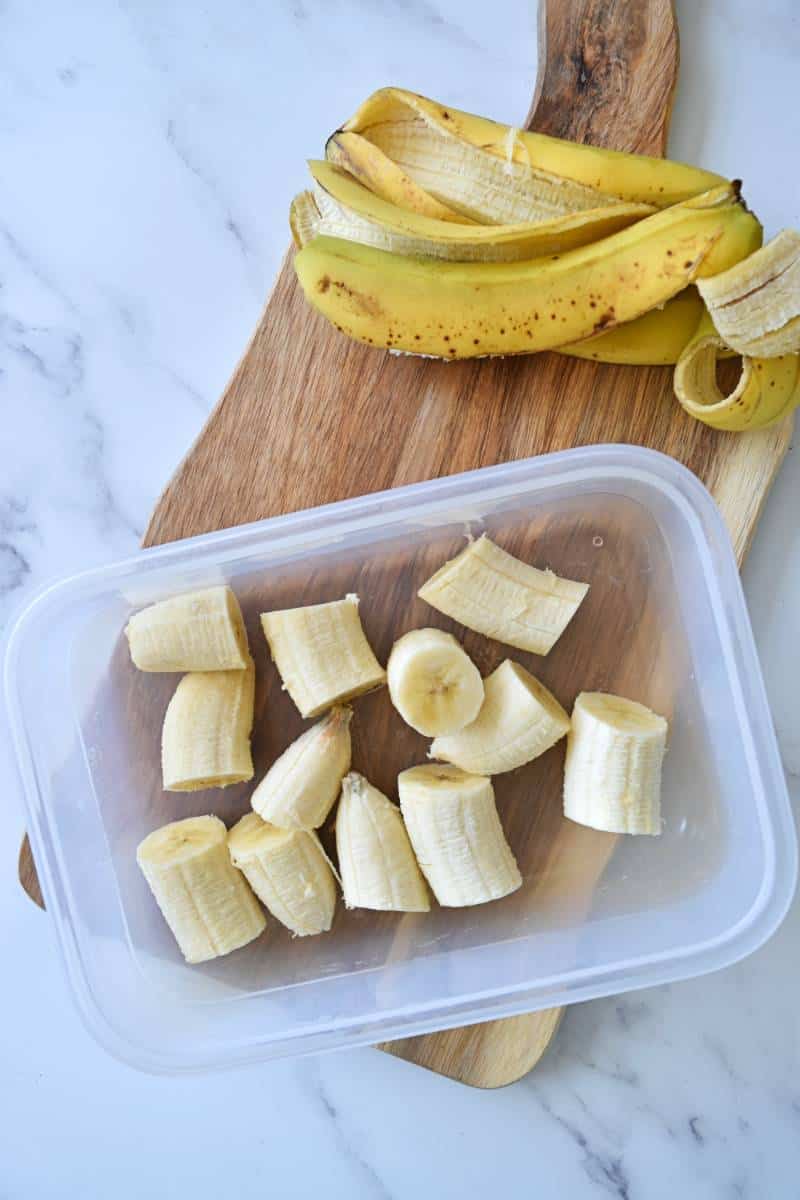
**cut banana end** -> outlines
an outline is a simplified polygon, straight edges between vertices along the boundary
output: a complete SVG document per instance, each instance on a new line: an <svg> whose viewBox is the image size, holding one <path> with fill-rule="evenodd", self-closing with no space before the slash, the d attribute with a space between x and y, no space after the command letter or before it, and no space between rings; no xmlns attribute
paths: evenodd
<svg viewBox="0 0 800 1200"><path fill-rule="evenodd" d="M357 596L349 595L343 599L328 603L261 614L261 623L275 663L286 689L303 717L314 717L333 705L346 701L382 685L386 677L367 640L360 622Z"/></svg>
<svg viewBox="0 0 800 1200"><path fill-rule="evenodd" d="M564 812L566 817L578 823L609 832L656 835L661 833L660 802L661 772L668 727L666 719L639 703L616 696L597 692L579 694L572 713L572 729L568 738L564 785Z"/></svg>
<svg viewBox="0 0 800 1200"><path fill-rule="evenodd" d="M226 826L216 816L201 816L173 822L149 834L137 848L137 861L187 963L199 963L224 955L249 943L260 935L266 924L265 916L243 875L232 865L228 851Z"/></svg>
<svg viewBox="0 0 800 1200"><path fill-rule="evenodd" d="M561 578L548 570L542 571L518 560L496 545L484 534L441 568L418 591L420 598L468 628L520 649L544 655L548 653L574 615L589 589L589 585Z"/></svg>
<svg viewBox="0 0 800 1200"><path fill-rule="evenodd" d="M239 603L231 589L226 586L218 586L173 597L149 606L131 617L125 630L133 662L140 670L151 672L215 671L246 668L249 657L247 639Z"/></svg>
<svg viewBox="0 0 800 1200"><path fill-rule="evenodd" d="M694 337L679 358L674 374L675 394L684 410L692 417L715 429L733 431L755 430L765 428L783 419L800 405L800 356L795 353L764 359L742 356L740 377L736 386L727 396L722 393L717 380L717 361L728 348L714 328L710 316L706 315Z"/></svg>
<svg viewBox="0 0 800 1200"><path fill-rule="evenodd" d="M225 786L250 780L254 773L250 742L254 705L255 669L251 660L245 670L189 673L181 680L167 708L162 729L162 769L164 789L170 791L191 791Z"/></svg>
<svg viewBox="0 0 800 1200"><path fill-rule="evenodd" d="M322 721L307 730L288 747L272 765L253 793L251 799L252 808L263 820L282 828L311 830L323 824L338 795L342 778L349 769L351 760L351 739L349 727L353 711L346 707L335 707Z"/></svg>
<svg viewBox="0 0 800 1200"><path fill-rule="evenodd" d="M427 912L430 907L427 889L413 852L400 811L388 798L361 775L354 772L344 777L336 819L336 845L345 903L348 908L363 908L382 911Z"/></svg>
<svg viewBox="0 0 800 1200"><path fill-rule="evenodd" d="M305 831L279 829L265 822L255 813L248 813L228 833L228 847L232 861L243 873L256 894L272 915L297 936L315 935L330 930L336 905L336 886L332 870L315 834Z"/></svg>
<svg viewBox="0 0 800 1200"><path fill-rule="evenodd" d="M722 341L741 354L756 358L769 358L800 353L800 232L784 230L768 243L728 269L698 283L698 287Z"/></svg>
<svg viewBox="0 0 800 1200"><path fill-rule="evenodd" d="M484 685L480 673L463 648L451 634L435 628L411 630L394 644L387 665L387 682L393 705L410 727L427 736L456 732L475 719L484 700Z"/></svg>
<svg viewBox="0 0 800 1200"><path fill-rule="evenodd" d="M411 768L399 774L398 783L401 809L412 845L421 869L441 905L451 907L474 905L498 899L518 889L522 881L514 856L505 838L497 813L491 779L466 773L452 765L429 764Z"/></svg>
<svg viewBox="0 0 800 1200"><path fill-rule="evenodd" d="M570 728L570 717L551 693L532 675L517 663L507 659L484 681L485 700L475 720L456 734L436 737L431 746L429 757L451 763L470 773L488 776L514 770L541 755L567 734Z"/></svg>

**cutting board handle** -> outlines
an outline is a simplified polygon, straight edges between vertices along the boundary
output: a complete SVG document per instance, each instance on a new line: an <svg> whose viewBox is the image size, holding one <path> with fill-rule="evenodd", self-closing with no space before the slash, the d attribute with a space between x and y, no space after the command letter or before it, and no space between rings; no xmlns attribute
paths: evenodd
<svg viewBox="0 0 800 1200"><path fill-rule="evenodd" d="M524 127L543 133L601 147L658 155L665 152L679 63L678 29L672 0L539 0L539 63L535 95Z"/></svg>

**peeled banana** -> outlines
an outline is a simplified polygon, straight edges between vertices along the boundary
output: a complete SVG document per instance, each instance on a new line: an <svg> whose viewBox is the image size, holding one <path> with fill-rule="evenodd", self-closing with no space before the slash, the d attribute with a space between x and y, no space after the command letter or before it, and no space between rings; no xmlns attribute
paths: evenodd
<svg viewBox="0 0 800 1200"><path fill-rule="evenodd" d="M723 176L671 160L608 150L522 130L469 114L400 88L388 87L373 93L342 128L382 148L417 180L432 182L435 193L452 188L449 180L442 184L441 174L467 171L472 160L460 149L464 145L499 160L502 167L512 164L620 199L665 207L682 201L725 182ZM396 150L408 146L407 157L395 159ZM411 166L412 146L415 166Z"/></svg>
<svg viewBox="0 0 800 1200"><path fill-rule="evenodd" d="M400 811L387 797L358 773L353 772L345 776L336 817L336 846L346 907L409 912L428 912L430 907L427 890L412 850Z"/></svg>
<svg viewBox="0 0 800 1200"><path fill-rule="evenodd" d="M164 789L170 791L191 791L224 786L250 780L254 773L250 742L254 705L255 670L251 659L244 670L189 673L181 680L167 708L162 729L162 772Z"/></svg>
<svg viewBox="0 0 800 1200"><path fill-rule="evenodd" d="M256 939L266 927L265 916L243 875L232 865L228 851L226 826L216 816L202 816L176 821L152 832L137 847L137 861L187 963L200 963L226 954Z"/></svg>
<svg viewBox="0 0 800 1200"><path fill-rule="evenodd" d="M342 778L351 766L351 740L349 728L352 712L349 708L337 706L320 722L307 730L288 747L272 765L253 793L251 799L252 808L264 820L278 827L310 830L322 825L338 796Z"/></svg>
<svg viewBox="0 0 800 1200"><path fill-rule="evenodd" d="M460 731L450 735L436 737L431 746L430 757L453 764L470 773L489 776L513 770L531 761L542 754L568 733L570 726L569 716L551 693L532 675L517 663L507 659L484 680L485 700L475 720Z"/></svg>
<svg viewBox="0 0 800 1200"><path fill-rule="evenodd" d="M660 804L661 772L668 727L666 720L640 703L605 693L580 693L576 700L572 715L572 727L568 738L564 784L564 815L575 822L608 832L658 835L661 831Z"/></svg>
<svg viewBox="0 0 800 1200"><path fill-rule="evenodd" d="M800 234L792 230L784 230L762 248L745 259L698 285L717 332L726 345L741 354L755 358L769 358L800 353Z"/></svg>
<svg viewBox="0 0 800 1200"><path fill-rule="evenodd" d="M495 544L485 533L437 571L417 592L420 597L439 611L475 631L521 649L544 655L548 653L574 615L589 589L589 585L561 578L548 570L543 571L518 560Z"/></svg>
<svg viewBox="0 0 800 1200"><path fill-rule="evenodd" d="M675 393L685 412L715 429L734 431L761 429L780 421L800 405L800 355L786 354L779 357L755 358L743 356L740 377L734 390L725 397L717 381L717 360L728 347L716 331L710 317L706 315L697 332L678 360L674 375Z"/></svg>
<svg viewBox="0 0 800 1200"><path fill-rule="evenodd" d="M500 898L518 889L522 881L514 856L505 838L497 813L491 780L448 765L431 764L411 768L399 774L398 783L401 809L412 845L421 869L441 905L451 907L474 905Z"/></svg>
<svg viewBox="0 0 800 1200"><path fill-rule="evenodd" d="M740 260L760 244L761 226L739 202L735 188L725 186L642 219L629 228L593 243L555 256L510 263L458 263L408 258L337 238L318 236L297 253L293 264L307 300L340 330L368 344L447 359L532 352L558 348L634 319L669 300L697 278L718 272Z"/></svg>
<svg viewBox="0 0 800 1200"><path fill-rule="evenodd" d="M454 636L438 628L415 629L402 636L394 645L387 664L387 682L392 703L406 722L417 731L427 736L456 732L475 719L484 700L484 685L479 671Z"/></svg>
<svg viewBox="0 0 800 1200"><path fill-rule="evenodd" d="M261 614L261 623L275 663L286 689L303 717L314 717L333 705L346 701L385 683L385 672L377 660L366 638L359 617L357 595L348 595L344 599L333 602Z"/></svg>
<svg viewBox="0 0 800 1200"><path fill-rule="evenodd" d="M249 658L247 639L239 603L231 589L226 586L217 586L176 596L149 606L131 617L125 630L133 662L140 670L151 672L213 671L245 668Z"/></svg>
<svg viewBox="0 0 800 1200"><path fill-rule="evenodd" d="M336 887L332 870L316 835L309 831L279 829L265 822L255 813L248 813L228 833L228 846L231 860L247 879L256 894L272 915L297 936L315 935L330 930L336 905Z"/></svg>

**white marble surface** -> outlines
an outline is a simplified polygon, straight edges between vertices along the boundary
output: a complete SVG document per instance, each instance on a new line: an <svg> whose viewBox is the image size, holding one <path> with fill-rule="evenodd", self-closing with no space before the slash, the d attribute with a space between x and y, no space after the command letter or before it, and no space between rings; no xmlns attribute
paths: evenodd
<svg viewBox="0 0 800 1200"><path fill-rule="evenodd" d="M133 550L160 488L205 418L254 324L286 240L286 205L331 125L376 86L394 81L504 119L519 120L529 104L535 65L535 16L524 0L274 0L171 0L2 0L0 21L0 622L44 580ZM568 1013L554 1051L530 1077L501 1093L476 1093L369 1050L204 1077L173 1080L143 1076L107 1058L83 1031L68 997L48 920L23 897L14 878L22 816L9 763L1 758L5 818L0 844L0 948L4 970L0 1051L0 1194L7 1200L160 1196L393 1197L648 1197L797 1197L800 1193L799 904L770 943L744 963L708 978L579 1006ZM679 0L684 71L673 121L672 152L745 179L747 194L771 231L800 221L800 122L796 94L800 41L800 11L793 0ZM794 450L774 490L746 574L747 589L793 797L800 801L800 724L797 716L800 454Z"/></svg>

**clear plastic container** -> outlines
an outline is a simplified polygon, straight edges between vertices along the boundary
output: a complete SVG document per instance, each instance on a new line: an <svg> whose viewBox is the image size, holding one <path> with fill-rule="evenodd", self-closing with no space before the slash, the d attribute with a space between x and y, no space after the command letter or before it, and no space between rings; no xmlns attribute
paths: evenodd
<svg viewBox="0 0 800 1200"><path fill-rule="evenodd" d="M386 1040L624 991L721 968L753 951L774 931L788 907L796 878L796 842L785 783L732 548L720 515L703 485L675 461L639 447L603 446L565 452L399 489L164 546L49 587L28 606L9 637L5 676L7 704L39 876L77 1004L90 1031L109 1051L144 1070L188 1071ZM258 611L360 593L364 625L383 662L395 636L414 625L453 625L416 598L416 589L435 567L483 529L514 553L592 585L584 605L548 658L534 658L457 629L483 672L510 655L534 670L568 706L581 689L614 690L650 704L671 719L670 749L665 763L662 836L616 839L566 822L559 812L563 743L529 766L495 780L499 811L525 880L520 892L487 906L410 915L339 911L330 935L294 940L273 920L260 940L224 959L196 967L185 966L135 864L135 846L149 830L174 818L214 811L230 822L248 807L249 786L195 794L162 793L159 774L159 726L176 677L138 674L131 666L122 630L132 610L173 593L227 580L241 598L259 676L254 742L257 776L302 726L272 667L258 623ZM397 769L424 760L428 744L391 713L385 689L355 702L354 765L391 794Z"/></svg>

